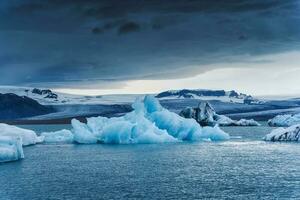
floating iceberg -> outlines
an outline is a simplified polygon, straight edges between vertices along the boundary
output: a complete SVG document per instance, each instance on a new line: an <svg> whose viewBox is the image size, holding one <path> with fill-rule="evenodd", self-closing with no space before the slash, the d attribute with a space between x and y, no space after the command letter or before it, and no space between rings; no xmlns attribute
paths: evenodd
<svg viewBox="0 0 300 200"><path fill-rule="evenodd" d="M300 140L300 125L298 124L299 125L295 125L285 128L281 127L273 130L271 133L267 134L264 138L264 140L269 141L295 141L299 142Z"/></svg>
<svg viewBox="0 0 300 200"><path fill-rule="evenodd" d="M241 119L237 121L235 121L236 126L259 126L262 124L260 124L256 121L252 119Z"/></svg>
<svg viewBox="0 0 300 200"><path fill-rule="evenodd" d="M300 114L290 115L292 114L287 114L283 115L278 115L276 116L272 119L268 120L268 125L271 126L279 126L277 127L281 126L286 127L298 124L300 124Z"/></svg>
<svg viewBox="0 0 300 200"><path fill-rule="evenodd" d="M212 106L207 102L201 102L203 103L199 104L197 108L194 108L188 107L184 109L180 112L180 116L187 118L192 118L196 120L200 125L205 126L213 126L217 125L224 126L260 126L260 124L254 120L253 119L247 120L246 119L234 120L224 115L220 115L216 113Z"/></svg>
<svg viewBox="0 0 300 200"><path fill-rule="evenodd" d="M137 98L132 106L134 110L124 116L111 118L101 117L96 117L88 118L86 124L80 122L74 119L72 121L74 140L79 143L110 143L123 144L146 143L156 143L175 142L187 140L192 141L210 140L212 141L225 140L229 139L229 135L217 127L207 127L203 128L193 119L186 119L163 108L153 96L148 95L143 98Z"/></svg>
<svg viewBox="0 0 300 200"><path fill-rule="evenodd" d="M61 130L53 132L47 132L41 133L41 136L44 137L44 142L49 143L73 143L74 139L74 137L73 133L69 130L64 129L62 130Z"/></svg>
<svg viewBox="0 0 300 200"><path fill-rule="evenodd" d="M0 136L12 136L21 137L23 146L32 145L38 143L43 142L43 137L38 137L34 131L21 128L14 126L9 125L1 123L0 124Z"/></svg>
<svg viewBox="0 0 300 200"><path fill-rule="evenodd" d="M18 159L24 158L23 150L22 145L22 141L21 137L17 136L0 136L0 162L4 162L13 161L20 160Z"/></svg>

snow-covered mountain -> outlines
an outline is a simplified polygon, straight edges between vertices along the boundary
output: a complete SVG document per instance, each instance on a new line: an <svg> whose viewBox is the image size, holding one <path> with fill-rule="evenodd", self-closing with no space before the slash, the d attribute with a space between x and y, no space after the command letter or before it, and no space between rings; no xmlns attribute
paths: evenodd
<svg viewBox="0 0 300 200"><path fill-rule="evenodd" d="M4 86L0 86L0 93L4 94L8 93L12 93L21 96L25 96L35 100L44 105L57 105L84 104L104 104L108 105L115 104L126 104L131 103L135 100L138 95L134 94L126 94L118 95L120 94L112 95L87 96L81 95L77 95L69 94L53 91L49 89L39 88L22 87Z"/></svg>
<svg viewBox="0 0 300 200"><path fill-rule="evenodd" d="M215 90L197 89L193 90L189 89L183 89L181 90L170 90L162 92L156 95L157 98L162 99L190 99L211 100L219 100L223 102L246 103L244 104L258 104L262 103L262 102L254 98L250 95L239 93L233 90L229 91L221 90Z"/></svg>
<svg viewBox="0 0 300 200"><path fill-rule="evenodd" d="M186 90L172 90L163 92L156 95L162 105L170 111L178 113L187 106L196 107L201 101L208 101L215 109L217 113L228 116L235 119L247 118L245 119L253 118L257 120L267 120L279 114L294 114L299 113L300 107L300 99L276 100L277 101L271 100L261 101L256 99L251 96L234 91L216 90ZM21 97L27 97L37 101L39 104L55 110L49 114L41 115L32 117L36 120L41 119L46 120L50 119L69 118L76 116L113 116L126 113L132 110L130 106L138 96L145 96L142 94L125 94L109 95L93 96L75 95L58 92L47 89L23 87L0 86L0 93L4 94L11 93L15 94Z"/></svg>
<svg viewBox="0 0 300 200"><path fill-rule="evenodd" d="M57 92L49 89L40 88L20 87L4 86L0 86L0 93L12 93L21 96L25 96L33 99L44 105L50 105L73 104L130 104L139 96L144 96L141 94L127 94L105 95L92 96L76 95ZM239 93L233 90L229 91L221 90L208 90L202 89L194 90L184 89L182 90L172 90L161 92L155 96L161 100L176 99L196 99L208 101L211 100L218 100L222 102L242 103L249 104L259 104L263 102L254 98L250 95Z"/></svg>

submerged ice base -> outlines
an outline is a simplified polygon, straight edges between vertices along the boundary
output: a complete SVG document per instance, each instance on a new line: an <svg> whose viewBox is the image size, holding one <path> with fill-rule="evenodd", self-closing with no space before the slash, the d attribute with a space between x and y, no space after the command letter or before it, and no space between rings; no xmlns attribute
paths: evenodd
<svg viewBox="0 0 300 200"><path fill-rule="evenodd" d="M101 117L93 117L87 119L87 124L82 123L75 119L72 120L74 139L76 143L98 143L96 142L105 143L125 144L148 143L160 143L184 141L212 141L227 140L229 139L229 135L217 127L206 127L202 128L194 119L186 119L165 109L160 105L159 101L152 96L148 95L143 98L138 98L132 106L134 110L124 116L111 118Z"/></svg>

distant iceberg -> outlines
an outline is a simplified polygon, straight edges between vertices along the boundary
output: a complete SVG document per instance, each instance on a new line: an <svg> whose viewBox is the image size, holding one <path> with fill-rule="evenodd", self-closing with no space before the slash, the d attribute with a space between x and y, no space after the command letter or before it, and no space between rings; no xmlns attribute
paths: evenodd
<svg viewBox="0 0 300 200"><path fill-rule="evenodd" d="M292 114L285 114L283 115L278 115L276 116L272 119L268 120L268 125L270 126L274 126L281 127L279 126L286 127L294 125L299 124L300 124L300 114L290 115Z"/></svg>
<svg viewBox="0 0 300 200"><path fill-rule="evenodd" d="M124 116L111 118L101 117L93 117L87 119L87 124L82 123L75 119L72 120L74 139L77 143L106 143L125 144L148 143L160 143L184 141L212 141L227 140L229 139L229 135L217 127L207 127L203 128L193 119L186 119L163 108L157 99L150 95L147 95L143 98L137 98L132 106L134 110Z"/></svg>
<svg viewBox="0 0 300 200"><path fill-rule="evenodd" d="M200 125L205 126L213 126L217 125L222 126L260 126L260 124L254 120L253 119L247 120L248 119L233 120L230 118L224 115L220 115L216 113L212 106L207 102L201 102L203 103L199 104L197 108L194 108L188 107L182 110L179 115L186 118L192 118L196 120Z"/></svg>
<svg viewBox="0 0 300 200"><path fill-rule="evenodd" d="M297 125L293 125L289 127L285 128L281 127L273 130L271 133L267 134L264 138L264 140L269 141L292 141L299 142L300 140L300 126L299 124Z"/></svg>

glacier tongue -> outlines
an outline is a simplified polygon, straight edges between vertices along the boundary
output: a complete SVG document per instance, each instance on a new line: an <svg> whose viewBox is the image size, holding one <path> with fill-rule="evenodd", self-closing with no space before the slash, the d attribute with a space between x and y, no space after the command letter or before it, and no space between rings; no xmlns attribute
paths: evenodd
<svg viewBox="0 0 300 200"><path fill-rule="evenodd" d="M93 117L87 119L87 124L83 124L76 120L72 120L73 132L75 141L79 143L94 143L98 142L107 143L130 144L135 143L155 143L174 142L186 140L193 141L209 140L213 141L229 139L229 135L217 127L207 127L203 128L193 119L186 119L163 108L157 99L150 95L147 95L143 98L137 98L132 106L134 110L124 116L111 118L101 117Z"/></svg>

